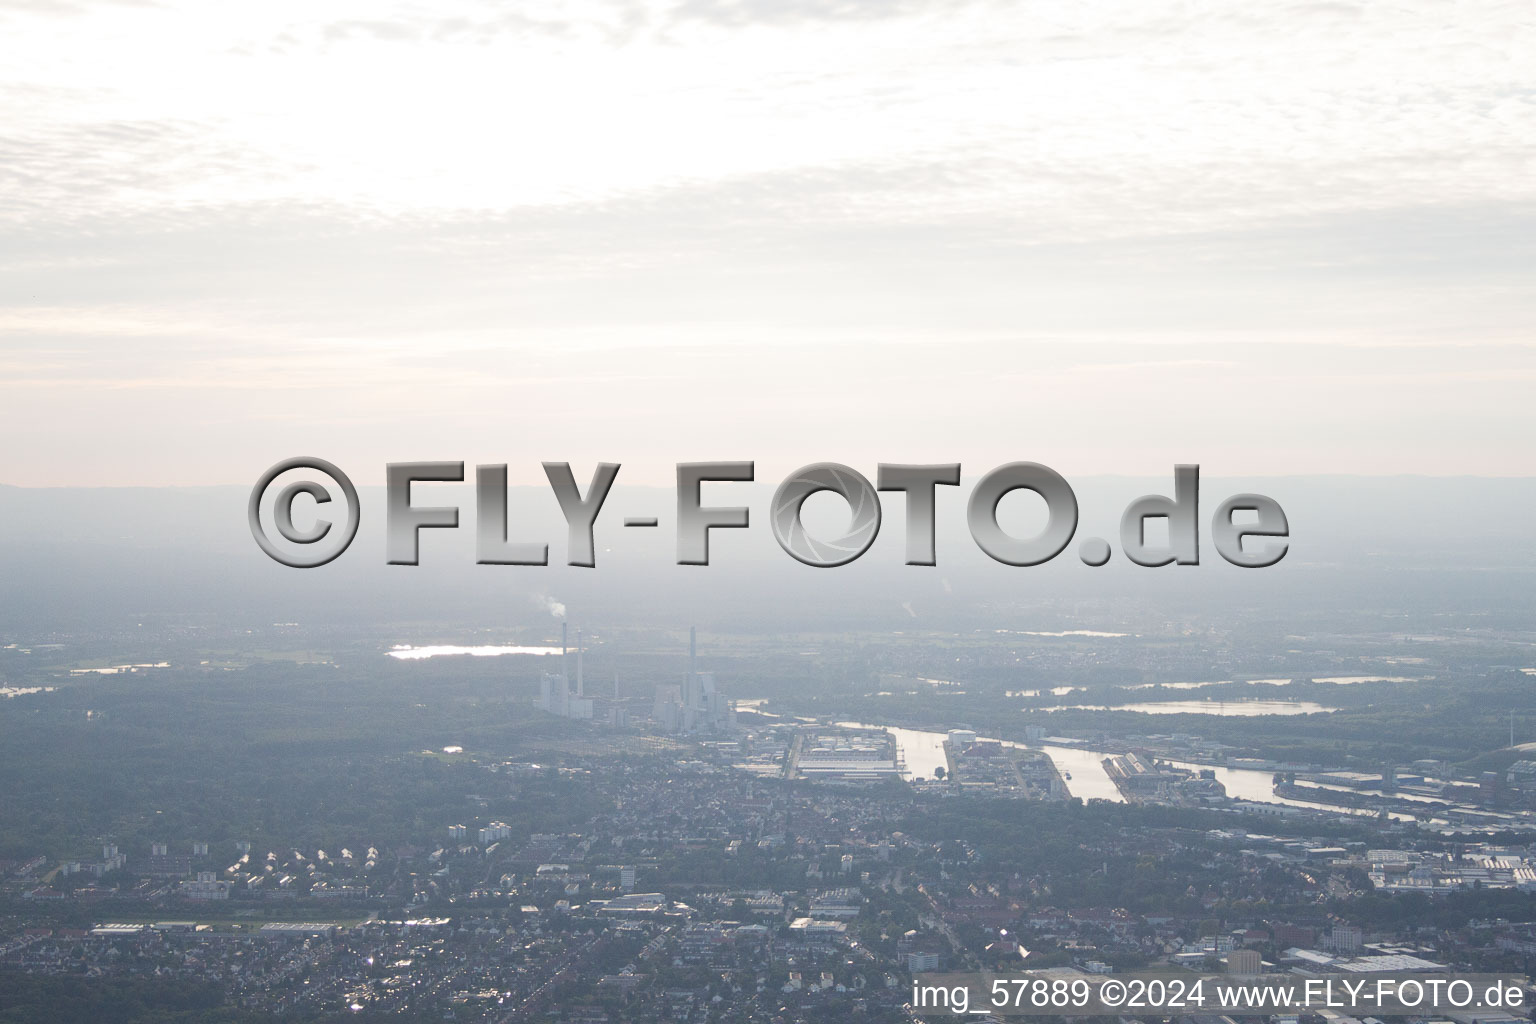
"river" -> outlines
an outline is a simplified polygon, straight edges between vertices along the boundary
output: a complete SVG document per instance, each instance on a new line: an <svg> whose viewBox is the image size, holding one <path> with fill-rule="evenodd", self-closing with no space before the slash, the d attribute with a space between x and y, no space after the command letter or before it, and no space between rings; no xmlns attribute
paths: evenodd
<svg viewBox="0 0 1536 1024"><path fill-rule="evenodd" d="M1047 744L1034 745L1003 741L1009 747L1044 750L1062 774L1070 795L1086 800L1099 799L1122 804L1125 800L1101 764L1110 752ZM1249 801L1300 807L1342 814L1373 815L1371 811L1283 797L1273 792L1273 772L1193 763L1161 758L1176 766L1197 770L1211 769L1231 797ZM906 764L906 778L933 779L935 768L946 764L943 746L948 734L936 732L853 722L838 722L839 726L849 728L883 729L892 735ZM1401 820L1412 820L1410 815L1393 813L1392 817Z"/></svg>

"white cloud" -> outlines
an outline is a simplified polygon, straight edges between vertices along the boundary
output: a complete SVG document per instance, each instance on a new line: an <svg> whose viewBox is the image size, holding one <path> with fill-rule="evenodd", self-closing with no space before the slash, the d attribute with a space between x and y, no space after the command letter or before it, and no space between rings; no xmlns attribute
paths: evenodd
<svg viewBox="0 0 1536 1024"><path fill-rule="evenodd" d="M610 457L614 436L665 469L705 418L736 457L762 457L775 414L797 410L773 457L826 457L819 439L841 438L857 457L993 458L1066 422L1077 437L1048 439L1077 471L1143 472L1215 451L1259 472L1320 470L1536 472L1527 404L1536 248L1536 63L1527 4L1267 5L1220 10L1143 0L1071 4L718 2L542 4L513 15L466 3L112 4L0 4L0 428L14 435L45 419L55 428L0 466L0 480L131 482L104 434L136 445L145 482L229 481L303 443L306 422L357 428L356 456L379 465L423 429L441 446L488 429L535 439L579 400L570 456ZM889 425L890 408L927 409L922 425ZM1264 425L1244 433L1213 428L1247 417Z"/></svg>
<svg viewBox="0 0 1536 1024"><path fill-rule="evenodd" d="M1208 228L1327 210L1532 197L1530 58L1528 13L1517 4L1479 3L1448 24L1438 9L1317 4L1248 9L1240 16L1126 1L1043 8L1001 4L920 4L877 17L878 5L831 5L831 17L813 18L814 5L686 3L637 11L602 3L542 9L539 17L483 14L482 5L351 5L327 5L323 22L312 4L108 6L76 19L12 16L6 57L8 166L66 208L114 210L269 200L334 204L383 212L493 210L600 200L792 173L866 178L876 186L848 207L859 221L1031 213L1052 236Z"/></svg>

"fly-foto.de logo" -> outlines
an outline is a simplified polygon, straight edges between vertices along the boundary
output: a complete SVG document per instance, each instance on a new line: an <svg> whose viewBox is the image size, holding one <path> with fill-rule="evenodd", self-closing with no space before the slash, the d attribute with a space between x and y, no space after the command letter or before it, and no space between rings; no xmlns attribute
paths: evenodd
<svg viewBox="0 0 1536 1024"><path fill-rule="evenodd" d="M767 512L770 527L782 550L806 565L828 568L848 564L866 553L882 528L881 491L903 494L906 514L905 564L916 566L936 565L936 488L960 486L961 464L879 464L875 484L853 467L825 462L808 465L787 476L775 490ZM249 525L260 549L284 565L308 569L329 563L347 549L356 535L362 512L358 491L346 473L323 459L297 456L275 464L260 476L248 500ZM993 559L1015 567L1047 563L1067 548L1076 534L1079 516L1077 497L1066 479L1045 465L1015 461L990 470L975 483L967 503L966 524L976 545ZM1146 495L1133 500L1122 512L1118 539L1125 558L1141 567L1200 564L1200 486L1198 465L1177 465L1172 496ZM703 503L703 487L755 481L753 461L684 462L676 465L676 563L708 566L711 530L750 528L749 507ZM418 565L420 530L459 528L458 506L417 504L413 485L465 481L463 461L388 463L385 474L386 562L392 565ZM1219 556L1236 567L1261 568L1277 564L1289 550L1289 522L1279 503L1264 495L1244 493L1222 499L1210 519L1210 537ZM550 562L547 539L515 538L508 512L507 465L493 464L475 467L475 533L477 565L542 566ZM567 524L567 565L595 567L594 528L621 466L599 462L583 493L568 462L544 462L543 469ZM998 503L1016 489L1031 491L1045 501L1046 525L1032 537L1011 535L998 523ZM805 500L821 491L839 495L849 508L848 527L838 535L816 535L801 518ZM1112 559L1111 542L1092 536L1078 543L1081 562L1097 568ZM303 499L314 507L314 522L300 528L293 509ZM625 517L626 528L658 528L659 516ZM1148 521L1166 520L1166 541L1148 538Z"/></svg>

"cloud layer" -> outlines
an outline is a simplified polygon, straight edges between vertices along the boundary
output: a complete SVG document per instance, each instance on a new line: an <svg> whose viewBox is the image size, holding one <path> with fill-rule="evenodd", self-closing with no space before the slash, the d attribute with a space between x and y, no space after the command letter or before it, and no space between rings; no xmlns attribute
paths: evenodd
<svg viewBox="0 0 1536 1024"><path fill-rule="evenodd" d="M0 480L22 484L241 482L273 459L318 445L373 465L493 434L492 455L649 460L657 469L692 455L873 461L933 452L985 461L1046 447L1081 472L1156 472L1173 459L1229 459L1254 472L1536 473L1529 447L1536 205L1536 33L1527 5L1293 3L1239 8L1171 1L1025 5L986 2L546 4L513 14L476 4L306 4L0 3L0 429L33 439L0 458ZM697 452L701 423L723 451ZM922 427L893 422L892 409L921 414Z"/></svg>

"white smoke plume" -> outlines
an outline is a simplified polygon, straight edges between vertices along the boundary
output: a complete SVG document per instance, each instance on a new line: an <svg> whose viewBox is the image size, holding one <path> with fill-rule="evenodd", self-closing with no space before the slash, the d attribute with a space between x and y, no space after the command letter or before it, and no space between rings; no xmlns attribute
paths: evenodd
<svg viewBox="0 0 1536 1024"><path fill-rule="evenodd" d="M553 617L557 619L565 619L567 610L564 603L548 595L534 595L533 602L545 610Z"/></svg>

